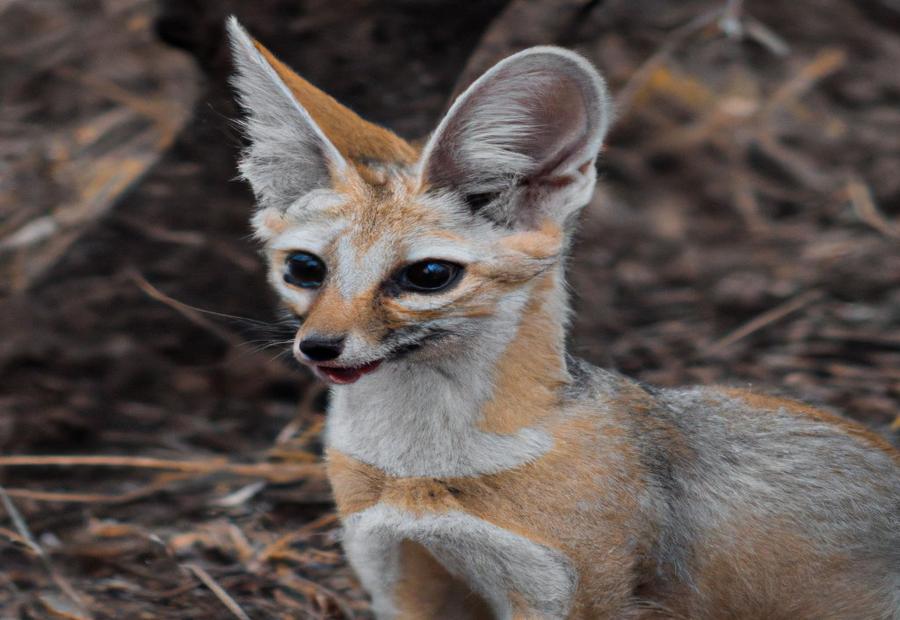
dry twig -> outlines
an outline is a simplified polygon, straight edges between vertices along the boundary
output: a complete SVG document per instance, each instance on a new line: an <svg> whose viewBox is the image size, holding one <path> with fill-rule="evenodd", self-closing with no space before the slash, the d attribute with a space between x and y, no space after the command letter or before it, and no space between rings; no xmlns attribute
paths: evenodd
<svg viewBox="0 0 900 620"><path fill-rule="evenodd" d="M802 308L823 296L823 292L819 290L811 290L789 300L782 304L763 313L712 344L703 351L704 356L713 355L770 324L775 322Z"/></svg>
<svg viewBox="0 0 900 620"><path fill-rule="evenodd" d="M0 486L0 499L16 530L29 549L37 555L49 576L57 586L77 607L84 617L90 618L84 598L77 593L68 581L54 567L48 555L33 536L24 519L2 486Z"/></svg>
<svg viewBox="0 0 900 620"><path fill-rule="evenodd" d="M339 594L323 585L299 576L292 570L285 566L279 566L276 571L278 583L285 588L299 592L308 598L318 602L323 608L325 602L330 601L337 607L345 618L352 619L355 615L349 605Z"/></svg>
<svg viewBox="0 0 900 620"><path fill-rule="evenodd" d="M694 35L722 17L724 9L719 7L699 15L685 24L669 33L665 40L659 47L641 66L632 76L620 91L615 101L615 107L620 123L631 112L634 100L641 91L658 68L662 66L668 61L675 50Z"/></svg>
<svg viewBox="0 0 900 620"><path fill-rule="evenodd" d="M6 490L8 496L34 501L97 504L123 504L145 498L169 487L177 482L196 477L194 473L188 474L168 474L162 475L152 482L131 491L120 494L107 494L45 491L19 488L10 488Z"/></svg>
<svg viewBox="0 0 900 620"><path fill-rule="evenodd" d="M173 460L149 457L107 456L49 456L3 455L0 459L0 466L49 466L64 467L81 466L138 468L168 470L197 474L227 473L239 476L253 478L262 478L275 483L284 483L309 479L322 479L324 475L324 466L318 463L301 464L255 463L242 464L229 462L222 459L196 460Z"/></svg>
<svg viewBox="0 0 900 620"><path fill-rule="evenodd" d="M876 204L868 185L858 178L854 177L847 182L846 191L854 211L859 219L884 235L893 239L900 239L900 225L891 222L881 213Z"/></svg>
<svg viewBox="0 0 900 620"><path fill-rule="evenodd" d="M284 550L297 541L305 540L317 530L333 525L337 522L337 515L334 513L327 513L302 526L295 531L281 537L261 550L256 556L253 561L253 565L257 568L270 559L276 557Z"/></svg>
<svg viewBox="0 0 900 620"><path fill-rule="evenodd" d="M241 620L251 620L249 616L231 596L215 580L207 571L200 566L195 564L185 564L184 566L194 574L223 604L233 615Z"/></svg>

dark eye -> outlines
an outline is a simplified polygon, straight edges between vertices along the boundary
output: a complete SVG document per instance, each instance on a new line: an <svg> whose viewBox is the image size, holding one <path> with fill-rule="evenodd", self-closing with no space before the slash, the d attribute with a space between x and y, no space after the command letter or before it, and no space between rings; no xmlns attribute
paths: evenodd
<svg viewBox="0 0 900 620"><path fill-rule="evenodd" d="M474 194L469 194L464 197L466 204L473 213L477 212L497 198L498 194L496 193L476 193Z"/></svg>
<svg viewBox="0 0 900 620"><path fill-rule="evenodd" d="M321 286L324 280L326 272L326 268L324 262L318 257L312 254L305 252L296 252L289 255L286 260L286 271L283 279L288 283L303 288L317 288Z"/></svg>
<svg viewBox="0 0 900 620"><path fill-rule="evenodd" d="M428 259L411 264L401 271L398 278L400 286L407 290L419 292L435 292L446 288L457 280L462 269L459 265L444 261Z"/></svg>

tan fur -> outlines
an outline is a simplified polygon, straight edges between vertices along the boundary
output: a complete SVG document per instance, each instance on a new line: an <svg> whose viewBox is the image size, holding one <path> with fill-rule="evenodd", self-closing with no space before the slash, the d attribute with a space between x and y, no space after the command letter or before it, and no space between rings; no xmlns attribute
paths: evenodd
<svg viewBox="0 0 900 620"><path fill-rule="evenodd" d="M479 427L486 432L509 434L534 425L549 414L558 403L558 390L570 380L565 369L560 342L559 326L546 307L547 297L555 292L557 274L549 273L542 277L525 311L516 337L504 352L495 369L493 398L485 404Z"/></svg>
<svg viewBox="0 0 900 620"><path fill-rule="evenodd" d="M614 609L628 593L628 577L635 568L624 550L628 541L648 534L639 530L633 517L637 511L635 489L641 488L640 470L635 453L620 463L597 462L593 456L598 429L595 420L577 417L555 429L556 448L538 461L513 470L481 477L440 479L424 478L393 478L334 450L328 452L328 471L342 518L382 502L416 514L455 511L464 512L544 545L564 551L572 560L583 577L579 584L574 617L592 618ZM593 567L601 550L608 569L598 573ZM620 438L610 437L605 440L619 445ZM599 480L607 480L606 484L598 486Z"/></svg>
<svg viewBox="0 0 900 620"><path fill-rule="evenodd" d="M527 600L517 591L510 591L507 595L510 601L512 608L512 620L542 620L542 615L534 613L531 609Z"/></svg>
<svg viewBox="0 0 900 620"><path fill-rule="evenodd" d="M400 563L403 571L394 593L394 601L399 610L398 620L414 620L425 618L465 617L474 620L490 620L492 616L485 602L465 584L448 573L432 555L420 545L407 540L401 544L400 555Z"/></svg>
<svg viewBox="0 0 900 620"><path fill-rule="evenodd" d="M337 289L331 289L316 297L309 310L306 320L301 328L304 333L314 333L324 337L335 337L348 332L350 328L365 323L371 316L371 311L367 311L366 307L370 305L371 293L364 293L351 300L345 300Z"/></svg>
<svg viewBox="0 0 900 620"><path fill-rule="evenodd" d="M502 239L498 245L502 252L498 259L486 265L474 265L475 272L492 280L492 285L503 290L514 288L539 276L553 266L558 260L562 251L563 237L562 231L551 223L546 223L536 231L518 232Z"/></svg>
<svg viewBox="0 0 900 620"><path fill-rule="evenodd" d="M861 584L857 581L849 555L835 554L824 559L816 550L813 541L798 535L790 523L762 522L745 518L734 523L709 542L697 559L696 586L701 595L697 597L673 596L672 611L685 618L698 617L748 618L747 609L755 609L755 617L777 620L791 620L795 618L840 620L855 617L850 609L859 609ZM819 582L833 583L827 597L809 585Z"/></svg>
<svg viewBox="0 0 900 620"><path fill-rule="evenodd" d="M329 474L342 517L383 502L414 514L461 511L547 546L563 551L573 562L581 577L571 618L598 618L613 613L631 593L630 576L641 567L633 559L643 554L623 551L637 541L652 541L656 533L645 529L636 515L640 514L644 471L638 455L618 424L600 425L594 417L576 415L553 428L555 448L543 458L513 470L479 477L438 479L428 478L394 478L338 452L328 451ZM697 587L703 594L699 599L672 591L669 606L646 610L642 618L747 617L745 609L761 605L759 618L842 618L839 600L854 595L857 586L851 582L828 600L808 591L808 582L826 575L837 583L848 569L846 557L835 556L824 565L808 541L786 523L749 521L732 523L706 543L697 568ZM637 414L640 432L670 441L669 446L682 460L694 457L677 430L648 415L654 399L638 387L624 380L608 404L610 418L617 421ZM434 570L408 571L401 600L410 601L408 592L429 592L438 597ZM760 397L759 408L783 408L830 423L832 416L788 400ZM797 615L777 615L781 605L765 612L766 596L753 600L757 592L775 593L776 599L789 601ZM530 618L526 602L516 593L509 594L519 617ZM598 448L610 450L610 460L597 459ZM740 558L740 549L753 549L753 557ZM602 556L603 570L595 570ZM420 617L442 617L424 612Z"/></svg>
<svg viewBox="0 0 900 620"><path fill-rule="evenodd" d="M345 218L349 220L354 247L362 253L379 241L394 238L400 239L414 230L441 229L440 219L428 209L422 206L416 198L417 194L424 193L425 189L416 188L411 178L401 174L394 174L382 185L373 185L361 177L348 176L336 182L334 188L344 199L342 204L328 210L327 215L333 218Z"/></svg>
<svg viewBox="0 0 900 620"><path fill-rule="evenodd" d="M627 577L635 568L625 549L629 540L646 537L632 517L636 512L637 492L641 487L640 470L635 455L620 454L621 464L598 461L592 456L598 430L594 421L586 418L575 418L555 430L555 448L543 458L514 470L473 479L453 479L447 483L458 490L456 497L469 513L542 544L562 550L573 562L581 578L572 617L593 618L612 611L629 592ZM605 558L606 570L599 572L592 568L600 555ZM605 484L598 486L598 480L606 480Z"/></svg>
<svg viewBox="0 0 900 620"><path fill-rule="evenodd" d="M555 448L541 459L510 471L478 477L440 479L426 478L394 478L336 451L328 451L328 471L342 517L383 502L415 514L430 512L461 511L547 546L562 550L573 562L581 575L573 618L593 618L612 611L629 592L628 578L636 568L630 554L625 552L630 540L648 539L653 533L641 530L636 518L642 483L639 457L614 425L602 426L588 415L577 415L553 428ZM612 461L596 460L598 441L616 450ZM635 394L610 405L618 408L640 399ZM605 559L605 571L593 570L599 553Z"/></svg>
<svg viewBox="0 0 900 620"><path fill-rule="evenodd" d="M385 484L386 475L376 468L356 460L337 451L328 449L326 453L326 462L328 477L331 482L337 508L342 517L364 510L377 504L383 492Z"/></svg>
<svg viewBox="0 0 900 620"><path fill-rule="evenodd" d="M368 169L372 162L392 162L406 164L412 164L418 155L416 149L390 131L368 122L298 75L255 39L254 44L286 84L301 105L305 108L339 152L359 167L361 175L376 181L378 176Z"/></svg>
<svg viewBox="0 0 900 620"><path fill-rule="evenodd" d="M797 401L737 388L726 388L722 391L731 397L739 399L755 409L763 411L785 411L791 414L806 417L819 422L837 427L853 438L881 451L888 453L896 462L900 463L900 452L881 436L869 430L853 421Z"/></svg>
<svg viewBox="0 0 900 620"><path fill-rule="evenodd" d="M555 224L547 220L537 230L523 232L510 236L503 240L502 244L507 250L526 255L536 260L545 260L558 257L562 249L563 237L563 231Z"/></svg>
<svg viewBox="0 0 900 620"><path fill-rule="evenodd" d="M283 232L288 228L288 223L281 212L267 212L261 224L267 232L269 236L274 236Z"/></svg>

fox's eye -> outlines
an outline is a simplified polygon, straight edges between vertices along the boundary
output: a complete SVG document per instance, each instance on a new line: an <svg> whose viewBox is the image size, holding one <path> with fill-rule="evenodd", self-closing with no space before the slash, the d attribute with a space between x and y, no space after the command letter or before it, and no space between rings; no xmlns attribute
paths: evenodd
<svg viewBox="0 0 900 620"><path fill-rule="evenodd" d="M477 193L475 194L470 194L465 196L465 202L472 212L477 212L490 203L497 197L497 193Z"/></svg>
<svg viewBox="0 0 900 620"><path fill-rule="evenodd" d="M418 292L435 292L446 288L457 280L462 269L459 265L445 261L428 259L411 264L401 271L398 278L400 286L407 290Z"/></svg>
<svg viewBox="0 0 900 620"><path fill-rule="evenodd" d="M286 268L284 279L287 283L304 288L317 288L321 286L324 280L326 272L326 268L324 262L318 257L310 253L304 252L294 252L287 257L286 262Z"/></svg>

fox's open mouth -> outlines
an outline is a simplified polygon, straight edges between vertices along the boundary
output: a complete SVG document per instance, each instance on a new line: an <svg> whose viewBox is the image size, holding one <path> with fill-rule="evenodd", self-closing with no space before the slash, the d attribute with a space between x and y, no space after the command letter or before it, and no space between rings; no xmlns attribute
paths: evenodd
<svg viewBox="0 0 900 620"><path fill-rule="evenodd" d="M341 385L351 384L355 382L364 375L375 371L381 364L383 360L379 359L360 366L352 367L328 366L319 364L315 366L316 373L321 378L331 383Z"/></svg>

